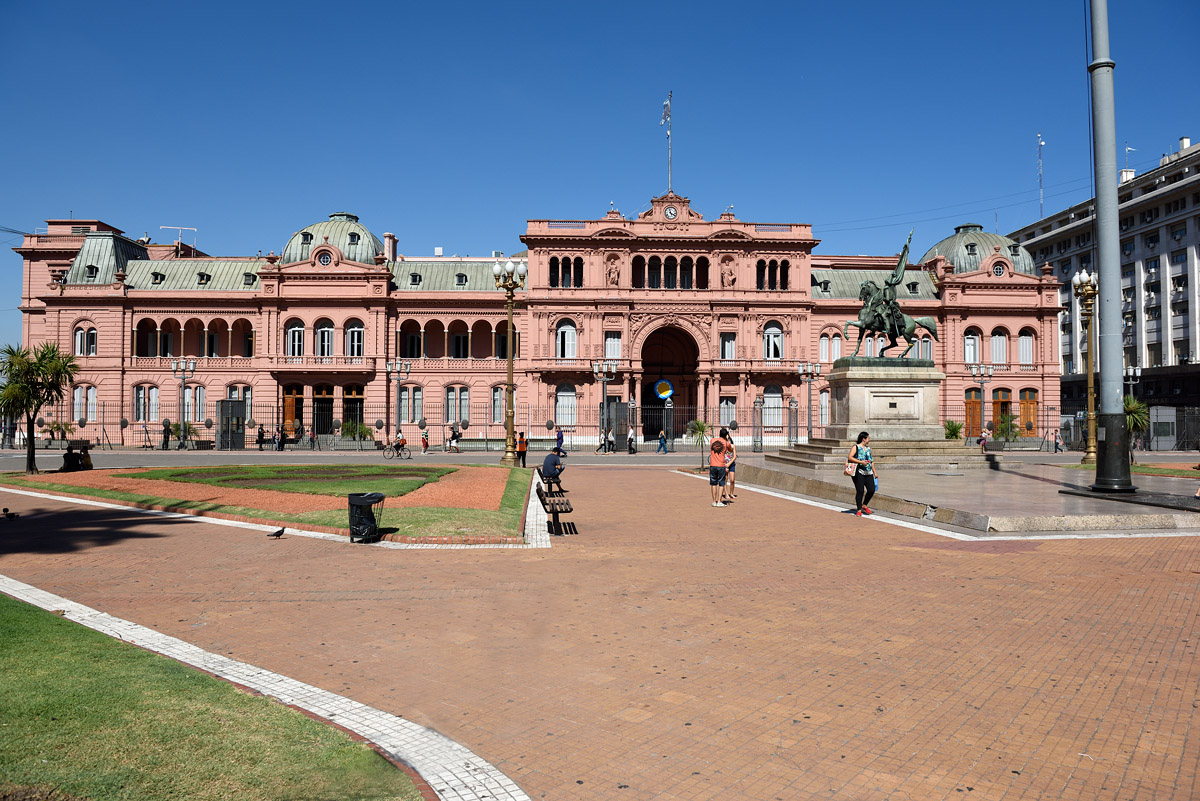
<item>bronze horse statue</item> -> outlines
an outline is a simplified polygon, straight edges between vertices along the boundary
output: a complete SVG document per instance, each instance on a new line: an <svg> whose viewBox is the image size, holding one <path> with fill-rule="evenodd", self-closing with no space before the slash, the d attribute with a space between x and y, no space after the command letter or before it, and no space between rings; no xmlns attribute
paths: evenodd
<svg viewBox="0 0 1200 801"><path fill-rule="evenodd" d="M866 303L879 292L879 287L872 281L866 281L861 285L859 298L864 302L857 321L849 321L845 323L843 335L848 339L848 330L851 325L859 329L858 340L853 355L857 357L866 333L882 334L888 337L891 342L881 348L878 355L882 357L885 351L898 345L897 337L903 337L908 343L906 348L899 358L905 358L918 341L916 334L918 328L922 328L929 332L934 340L938 340L936 321L934 317L922 317L914 318L895 309L895 317L890 325L886 315L890 311L885 308L882 312L877 304Z"/></svg>

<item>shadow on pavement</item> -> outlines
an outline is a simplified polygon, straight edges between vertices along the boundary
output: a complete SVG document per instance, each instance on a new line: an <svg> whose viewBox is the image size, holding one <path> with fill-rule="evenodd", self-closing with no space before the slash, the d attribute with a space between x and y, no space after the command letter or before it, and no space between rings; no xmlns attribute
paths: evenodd
<svg viewBox="0 0 1200 801"><path fill-rule="evenodd" d="M41 501L23 496L0 493L0 497L10 510L21 515L14 519L0 519L0 555L20 553L71 553L112 544L129 539L156 538L165 534L147 532L147 527L162 528L191 521L178 518L152 516L119 510L89 507L53 508L41 505Z"/></svg>

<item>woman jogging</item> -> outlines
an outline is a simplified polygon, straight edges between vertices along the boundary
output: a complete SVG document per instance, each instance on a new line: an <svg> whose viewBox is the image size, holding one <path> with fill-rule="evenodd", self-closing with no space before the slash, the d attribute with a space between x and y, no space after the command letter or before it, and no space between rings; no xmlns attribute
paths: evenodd
<svg viewBox="0 0 1200 801"><path fill-rule="evenodd" d="M868 505L875 491L875 482L876 478L870 446L870 436L868 432L864 431L858 435L856 445L852 446L847 457L847 462L854 466L852 478L856 491L856 516L861 517L864 513L868 515L873 513Z"/></svg>

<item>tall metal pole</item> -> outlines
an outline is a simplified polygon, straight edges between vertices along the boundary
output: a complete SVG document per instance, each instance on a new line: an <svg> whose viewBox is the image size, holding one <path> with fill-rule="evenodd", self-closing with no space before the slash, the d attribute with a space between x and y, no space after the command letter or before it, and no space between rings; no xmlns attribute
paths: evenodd
<svg viewBox="0 0 1200 801"><path fill-rule="evenodd" d="M527 269L525 262L515 266L511 260L502 266L498 261L492 266L496 287L506 291L507 330L506 334L507 358L507 374L505 414L505 429L506 433L505 452L500 462L503 466L514 467L520 464L520 460L516 450L515 416L514 350L513 323L515 290L524 286Z"/></svg>
<svg viewBox="0 0 1200 801"><path fill-rule="evenodd" d="M1087 329L1088 349L1086 362L1087 378L1087 437L1085 453L1081 460L1081 464L1097 464L1097 418L1095 408L1094 365L1093 354L1095 350L1095 335L1094 302L1097 291L1092 284L1089 293L1084 295L1083 306L1083 315Z"/></svg>
<svg viewBox="0 0 1200 801"><path fill-rule="evenodd" d="M1113 76L1115 65L1109 54L1107 0L1091 0L1091 23L1093 59L1090 65L1094 155L1097 257L1099 288L1100 428L1096 480L1090 489L1107 492L1132 492L1136 490L1130 479L1128 435L1124 413L1122 386L1122 353L1121 282L1119 249L1117 168Z"/></svg>

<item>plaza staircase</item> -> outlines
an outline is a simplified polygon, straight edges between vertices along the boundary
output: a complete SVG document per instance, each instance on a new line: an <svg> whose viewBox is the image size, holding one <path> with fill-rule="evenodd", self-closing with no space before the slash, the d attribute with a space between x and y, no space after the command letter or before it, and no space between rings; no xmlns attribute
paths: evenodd
<svg viewBox="0 0 1200 801"><path fill-rule="evenodd" d="M871 442L871 452L879 469L957 470L990 468L999 464L1002 458L994 453L981 454L977 445L965 445L959 440L900 441L889 442L880 440ZM766 467L785 466L792 471L811 471L815 476L840 475L848 453L855 442L851 440L814 438L811 442L798 444L781 449L775 454L765 454Z"/></svg>

